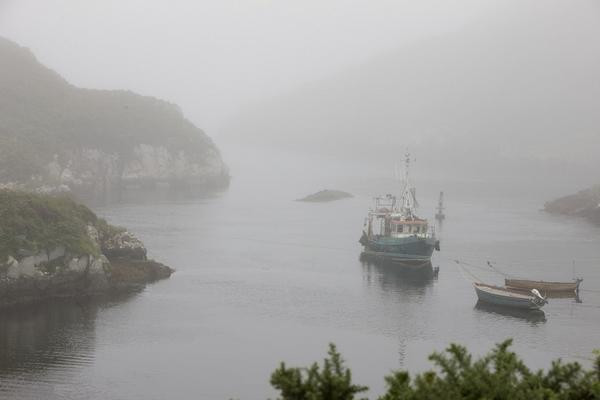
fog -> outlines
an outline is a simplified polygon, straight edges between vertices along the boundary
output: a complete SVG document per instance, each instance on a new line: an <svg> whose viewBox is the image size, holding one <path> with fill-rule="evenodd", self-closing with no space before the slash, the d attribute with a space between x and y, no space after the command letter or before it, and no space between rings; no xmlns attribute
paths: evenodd
<svg viewBox="0 0 600 400"><path fill-rule="evenodd" d="M435 35L404 45L364 63L280 96L268 103L259 105L233 119L226 132L250 143L260 142L278 148L289 148L364 164L391 167L407 147L419 155L421 170L443 179L467 178L506 182L550 185L560 182L575 186L593 184L597 178L594 173L600 166L598 155L600 144L599 124L600 16L597 3L581 2L575 7L564 1L510 3L467 24L455 31Z"/></svg>
<svg viewBox="0 0 600 400"><path fill-rule="evenodd" d="M365 61L374 56L421 37L456 29L494 6L475 1L462 1L460 8L442 1L409 2L405 1L270 1L266 0L174 1L111 0L98 2L71 0L28 0L6 1L0 2L0 34L30 48L43 63L54 69L75 85L92 88L127 89L165 99L179 104L187 116L213 136L218 135L219 129L229 116L249 105Z"/></svg>
<svg viewBox="0 0 600 400"><path fill-rule="evenodd" d="M76 85L89 88L126 89L179 104L185 116L213 137L234 169L248 151L308 155L334 164L338 161L357 170L374 167L392 170L397 156L409 149L422 160L419 169L434 177L495 177L504 180L513 176L542 177L545 184L558 180L571 183L572 187L593 183L600 146L598 99L600 95L600 9L596 1L460 1L283 1L147 1L5 0L0 3L0 34L32 50L39 60Z"/></svg>

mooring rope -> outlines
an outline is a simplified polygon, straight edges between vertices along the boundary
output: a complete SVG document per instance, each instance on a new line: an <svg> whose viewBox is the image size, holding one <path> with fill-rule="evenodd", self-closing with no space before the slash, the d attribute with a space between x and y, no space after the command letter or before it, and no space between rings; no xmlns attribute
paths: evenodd
<svg viewBox="0 0 600 400"><path fill-rule="evenodd" d="M483 282L483 280L482 280L473 273L464 267L459 260L454 260L455 263L459 265L461 272L468 274L472 279L473 277L473 282Z"/></svg>
<svg viewBox="0 0 600 400"><path fill-rule="evenodd" d="M454 259L446 259L449 261L455 262L472 268L476 268L480 270L487 271L492 271L505 278L514 279L525 279L513 274L506 273L501 270L495 265L498 264L496 261L485 261L489 269L484 267L481 265L476 265L465 261ZM590 291L594 291L595 290L586 289Z"/></svg>
<svg viewBox="0 0 600 400"><path fill-rule="evenodd" d="M514 278L514 276L512 276L509 274L505 273L494 267L495 262L492 262L488 260L487 263L488 266L497 273L505 277L506 278Z"/></svg>
<svg viewBox="0 0 600 400"><path fill-rule="evenodd" d="M461 269L466 269L463 267L467 267L476 268L483 271L490 272L490 270L490 269L477 265L466 262L461 260L455 259L447 259L455 263L461 267ZM493 268L492 267L491 271L494 272L498 273L504 276L508 276L506 275L501 273ZM469 272L471 275L473 274Z"/></svg>

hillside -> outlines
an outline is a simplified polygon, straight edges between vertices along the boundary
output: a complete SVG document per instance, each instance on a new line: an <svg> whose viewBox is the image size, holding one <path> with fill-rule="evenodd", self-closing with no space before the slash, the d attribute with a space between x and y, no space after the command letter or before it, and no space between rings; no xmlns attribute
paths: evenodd
<svg viewBox="0 0 600 400"><path fill-rule="evenodd" d="M598 157L600 116L596 109L600 92L600 28L597 4L590 1L578 2L575 8L572 3L554 0L546 2L506 2L493 14L464 26L461 30L426 39L381 56L365 64L287 93L269 102L250 107L232 119L224 131L231 137L272 146L361 162L377 162L392 168L407 147L418 157L420 171L425 168L449 175L467 174L487 177L491 175L540 176L553 171L566 174L599 165Z"/></svg>
<svg viewBox="0 0 600 400"><path fill-rule="evenodd" d="M29 51L8 40L0 38L0 184L6 187L50 191L70 190L78 194L92 194L97 197L120 191L123 187L150 186L164 184L198 188L204 190L226 186L229 181L228 171L216 147L208 136L185 118L177 106L151 97L144 97L128 91L106 91L83 89L72 86L55 72L41 65Z"/></svg>

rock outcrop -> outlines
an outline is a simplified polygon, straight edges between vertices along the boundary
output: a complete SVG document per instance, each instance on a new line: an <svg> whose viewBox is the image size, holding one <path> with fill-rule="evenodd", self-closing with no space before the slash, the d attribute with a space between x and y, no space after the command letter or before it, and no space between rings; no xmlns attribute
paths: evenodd
<svg viewBox="0 0 600 400"><path fill-rule="evenodd" d="M0 188L27 190L42 193L72 192L78 199L96 201L119 199L124 190L174 188L201 193L225 188L229 182L229 172L217 148L209 137L185 118L177 106L155 98L142 96L126 91L110 91L83 89L72 86L57 74L41 65L29 51L5 39L0 38Z"/></svg>
<svg viewBox="0 0 600 400"><path fill-rule="evenodd" d="M546 203L544 209L549 213L573 216L582 217L593 223L600 225L600 185L587 189L579 192L575 194L563 197Z"/></svg>
<svg viewBox="0 0 600 400"><path fill-rule="evenodd" d="M142 242L125 229L114 227L97 217L88 209L67 198L2 190L0 194L0 307L30 303L51 298L87 296L110 292L128 290L141 287L149 282L169 277L174 270L162 264L146 258L147 251Z"/></svg>

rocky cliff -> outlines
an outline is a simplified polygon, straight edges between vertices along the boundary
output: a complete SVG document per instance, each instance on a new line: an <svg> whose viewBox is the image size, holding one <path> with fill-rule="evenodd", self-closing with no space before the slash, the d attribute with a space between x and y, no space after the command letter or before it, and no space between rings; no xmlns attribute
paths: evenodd
<svg viewBox="0 0 600 400"><path fill-rule="evenodd" d="M201 192L226 187L229 182L229 174L217 148L208 136L185 118L177 106L154 98L141 96L127 91L109 91L82 89L71 85L56 73L41 65L29 51L5 39L0 38L0 187L45 192L71 192L83 199L96 199L117 198L123 190L163 187L195 190Z"/></svg>
<svg viewBox="0 0 600 400"><path fill-rule="evenodd" d="M549 213L582 217L596 224L600 224L600 185L587 189L579 192L575 194L563 197L546 203L545 206L545 210Z"/></svg>
<svg viewBox="0 0 600 400"><path fill-rule="evenodd" d="M0 307L34 302L55 297L89 296L107 292L134 289L156 280L169 277L174 270L147 257L146 247L134 235L124 229L112 226L96 216L92 211L68 198L4 190L0 190Z"/></svg>

